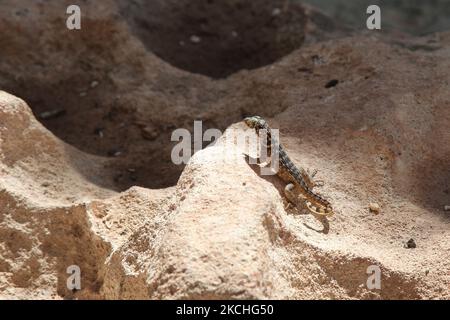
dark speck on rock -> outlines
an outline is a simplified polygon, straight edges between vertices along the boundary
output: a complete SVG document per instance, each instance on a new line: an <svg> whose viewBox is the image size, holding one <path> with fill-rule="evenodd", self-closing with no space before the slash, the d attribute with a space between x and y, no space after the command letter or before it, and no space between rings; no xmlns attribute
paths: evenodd
<svg viewBox="0 0 450 320"><path fill-rule="evenodd" d="M325 85L325 88L329 88L334 87L339 83L339 80L335 79L331 80Z"/></svg>
<svg viewBox="0 0 450 320"><path fill-rule="evenodd" d="M405 246L405 248L411 249L412 248L416 248L416 244L414 240L415 239L410 238L412 239L408 240Z"/></svg>

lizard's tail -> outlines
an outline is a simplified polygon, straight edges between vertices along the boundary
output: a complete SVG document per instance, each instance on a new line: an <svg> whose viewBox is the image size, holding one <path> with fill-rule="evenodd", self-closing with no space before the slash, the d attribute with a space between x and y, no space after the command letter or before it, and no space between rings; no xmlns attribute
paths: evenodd
<svg viewBox="0 0 450 320"><path fill-rule="evenodd" d="M334 212L332 207L329 201L328 201L321 196L315 193L310 190L307 190L307 193L305 203L308 210L315 214L323 216L330 216L334 215Z"/></svg>

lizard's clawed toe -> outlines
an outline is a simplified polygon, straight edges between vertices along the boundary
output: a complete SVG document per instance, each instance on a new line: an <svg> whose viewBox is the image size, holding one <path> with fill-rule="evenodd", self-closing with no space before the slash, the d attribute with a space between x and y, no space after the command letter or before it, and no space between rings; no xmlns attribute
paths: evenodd
<svg viewBox="0 0 450 320"><path fill-rule="evenodd" d="M324 185L324 181L322 180L316 180L318 181L314 181L314 187L323 187Z"/></svg>

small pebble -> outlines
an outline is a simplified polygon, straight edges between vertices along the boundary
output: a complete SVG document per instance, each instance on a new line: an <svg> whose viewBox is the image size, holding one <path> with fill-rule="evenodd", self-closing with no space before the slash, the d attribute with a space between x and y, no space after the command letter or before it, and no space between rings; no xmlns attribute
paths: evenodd
<svg viewBox="0 0 450 320"><path fill-rule="evenodd" d="M232 31L231 33L232 37L236 38L237 36L238 38L238 33L236 31Z"/></svg>
<svg viewBox="0 0 450 320"><path fill-rule="evenodd" d="M154 128L150 126L145 126L147 127L142 128L141 133L143 138L147 139L148 140L155 140L159 135L158 131Z"/></svg>
<svg viewBox="0 0 450 320"><path fill-rule="evenodd" d="M414 240L414 239L411 238L405 245L405 248L411 249L412 248L416 248L416 244Z"/></svg>
<svg viewBox="0 0 450 320"><path fill-rule="evenodd" d="M334 87L339 83L339 80L335 79L333 79L326 83L325 88L328 88L326 89Z"/></svg>
<svg viewBox="0 0 450 320"><path fill-rule="evenodd" d="M380 206L376 203L370 203L369 206L370 211L376 214L379 214L380 210Z"/></svg>
<svg viewBox="0 0 450 320"><path fill-rule="evenodd" d="M445 207L444 205L444 210L446 211L450 211L450 205L446 205Z"/></svg>
<svg viewBox="0 0 450 320"><path fill-rule="evenodd" d="M201 42L201 38L199 36L193 35L190 37L190 41L193 43L199 43Z"/></svg>
<svg viewBox="0 0 450 320"><path fill-rule="evenodd" d="M273 8L272 15L273 16L277 16L281 14L281 9L279 8L275 8L274 10Z"/></svg>
<svg viewBox="0 0 450 320"><path fill-rule="evenodd" d="M94 134L95 134L101 138L103 138L104 134L103 132L103 128L97 128L94 130Z"/></svg>
<svg viewBox="0 0 450 320"><path fill-rule="evenodd" d="M122 153L121 151L117 150L112 150L108 151L108 156L117 157L121 155Z"/></svg>
<svg viewBox="0 0 450 320"><path fill-rule="evenodd" d="M88 94L85 92L80 92L79 95L80 97L84 97Z"/></svg>
<svg viewBox="0 0 450 320"><path fill-rule="evenodd" d="M92 81L90 85L91 88L94 88L98 86L99 82L97 81Z"/></svg>

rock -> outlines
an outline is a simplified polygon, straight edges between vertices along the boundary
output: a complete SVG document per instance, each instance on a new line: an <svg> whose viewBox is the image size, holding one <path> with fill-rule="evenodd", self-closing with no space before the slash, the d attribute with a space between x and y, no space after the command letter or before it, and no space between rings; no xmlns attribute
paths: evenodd
<svg viewBox="0 0 450 320"><path fill-rule="evenodd" d="M369 210L374 213L377 214L381 213L380 212L380 206L376 203L370 203L369 206Z"/></svg>
<svg viewBox="0 0 450 320"><path fill-rule="evenodd" d="M340 82L336 79L333 79L326 83L325 88L328 88L326 89L333 87L334 87Z"/></svg>
<svg viewBox="0 0 450 320"><path fill-rule="evenodd" d="M103 133L104 129L102 128L95 128L94 133L96 135L100 137L101 138L105 137L104 136L104 131Z"/></svg>
<svg viewBox="0 0 450 320"><path fill-rule="evenodd" d="M193 43L197 43L196 44L201 42L201 38L199 36L193 35L190 37L190 41Z"/></svg>

